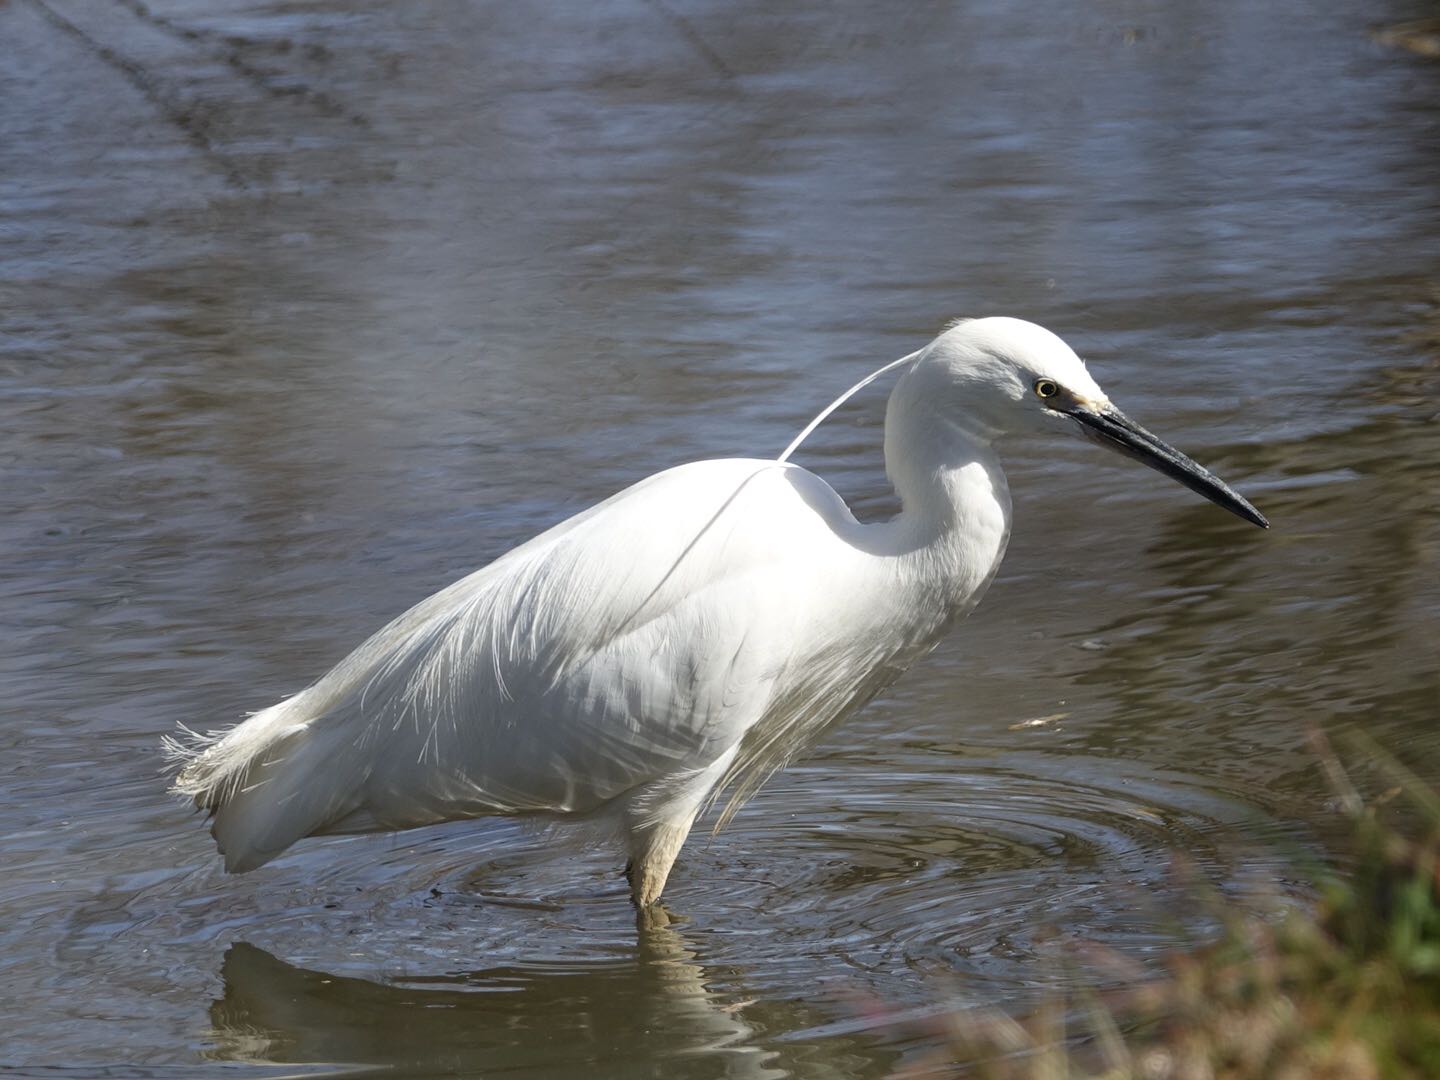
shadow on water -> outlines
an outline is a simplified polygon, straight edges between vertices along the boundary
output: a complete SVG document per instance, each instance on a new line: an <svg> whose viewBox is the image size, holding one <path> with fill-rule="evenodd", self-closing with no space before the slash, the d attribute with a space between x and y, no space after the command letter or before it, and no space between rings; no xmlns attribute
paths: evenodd
<svg viewBox="0 0 1440 1080"><path fill-rule="evenodd" d="M818 1020L801 1002L767 1013L762 1025L751 1021L744 989L711 989L714 977L666 914L638 926L633 954L586 965L557 963L551 971L533 966L401 976L388 984L293 966L246 942L237 942L226 951L221 970L224 992L210 1007L212 1049L206 1056L235 1062L323 1064L342 1070L352 1062L358 1075L382 1068L387 1075L496 1074L542 1067L555 1075L580 1075L592 1068L604 1076L717 1077L757 1080L808 1074L814 1069L846 1067L846 1075L881 1075L890 1057L859 1037L830 1039L822 1049L800 1043L774 1045L767 1037L772 1032L805 1028ZM862 1073L851 1071L862 1058L868 1063Z"/></svg>

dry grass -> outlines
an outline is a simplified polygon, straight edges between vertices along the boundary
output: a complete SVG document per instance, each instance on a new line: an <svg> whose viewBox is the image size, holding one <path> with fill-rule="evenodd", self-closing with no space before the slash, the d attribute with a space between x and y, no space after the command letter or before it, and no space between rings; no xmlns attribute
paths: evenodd
<svg viewBox="0 0 1440 1080"><path fill-rule="evenodd" d="M1391 791L1368 803L1361 799L1325 738L1316 733L1316 754L1354 825L1346 872L1328 871L1319 884L1320 900L1311 911L1289 910L1275 919L1235 911L1197 888L1197 899L1220 920L1222 931L1215 943L1169 957L1162 976L1146 975L1117 955L1087 951L1086 959L1129 985L1049 1002L1024 1018L986 1010L966 1010L944 1018L944 1050L912 1064L896 1078L951 1076L993 1080L1404 1080L1440 1077L1440 799L1376 747L1365 747L1368 759L1396 782ZM1383 822L1380 805L1396 797L1421 813L1418 837Z"/></svg>

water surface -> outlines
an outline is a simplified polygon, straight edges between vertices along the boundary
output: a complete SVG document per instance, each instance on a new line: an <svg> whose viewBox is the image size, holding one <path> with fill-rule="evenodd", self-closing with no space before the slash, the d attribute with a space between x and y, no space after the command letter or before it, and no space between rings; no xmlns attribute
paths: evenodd
<svg viewBox="0 0 1440 1080"><path fill-rule="evenodd" d="M0 590L7 648L0 655L0 1069L51 1076L324 1074L377 1065L417 1074L880 1077L933 1051L932 1019L950 1006L1026 1004L1094 973L1069 961L1076 944L1105 945L1144 967L1208 930L1194 900L1197 877L1241 907L1303 900L1339 823L1306 743L1310 726L1360 728L1440 782L1440 434L1440 66L1372 39L1373 24L1416 14L1406 3L1023 6L614 2L574 5L15 0L0 6L0 465ZM258 873L226 878L200 822L165 795L158 739L181 723L207 730L299 690L388 617L536 532L658 468L697 457L776 453L818 407L864 372L923 343L951 316L1021 314L1067 336L1122 407L1251 494L1276 526L1263 534L1149 472L1085 446L1015 445L1008 457L1017 515L1011 553L986 603L926 663L771 784L718 836L694 835L669 886L674 923L637 935L613 853L560 850L507 822L304 843ZM879 461L883 390L844 410L800 455L869 517L894 510Z"/></svg>

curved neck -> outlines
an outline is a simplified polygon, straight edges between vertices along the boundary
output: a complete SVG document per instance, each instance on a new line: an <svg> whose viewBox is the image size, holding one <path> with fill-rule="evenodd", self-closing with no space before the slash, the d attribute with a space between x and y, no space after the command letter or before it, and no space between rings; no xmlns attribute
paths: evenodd
<svg viewBox="0 0 1440 1080"><path fill-rule="evenodd" d="M898 383L889 400L886 413L884 455L887 474L902 501L902 517L931 523L942 530L1000 510L1008 523L1010 505L1006 480L992 443L994 433L977 424L972 413L947 402L927 386L927 370L913 368Z"/></svg>
<svg viewBox="0 0 1440 1080"><path fill-rule="evenodd" d="M910 371L899 381L888 402L885 429L886 471L901 500L902 513L889 524L895 543L913 562L914 577L927 589L938 591L953 606L972 607L994 574L1008 541L1011 505L1006 478L991 444L991 433L973 426L972 414L933 391L923 369Z"/></svg>

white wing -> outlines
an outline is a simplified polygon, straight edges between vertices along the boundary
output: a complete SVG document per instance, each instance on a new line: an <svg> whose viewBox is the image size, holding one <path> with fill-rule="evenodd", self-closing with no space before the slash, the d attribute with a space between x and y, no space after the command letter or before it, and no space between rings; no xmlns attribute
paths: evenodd
<svg viewBox="0 0 1440 1080"><path fill-rule="evenodd" d="M806 470L773 462L731 459L686 465L658 474L550 530L418 605L377 633L312 687L246 721L218 740L190 750L176 787L215 813L215 834L230 869L248 870L310 833L393 829L489 813L587 813L643 785L697 772L732 748L765 716L780 688L789 713L839 710L784 676L803 667L823 672L814 649L796 650L800 636L815 633L816 605L833 599L846 583L816 569L843 571L854 550L843 538L859 527L835 492ZM753 760L781 756L763 745L747 756ZM866 671L865 660L848 651L846 662Z"/></svg>

